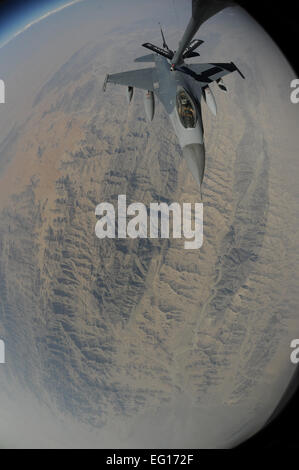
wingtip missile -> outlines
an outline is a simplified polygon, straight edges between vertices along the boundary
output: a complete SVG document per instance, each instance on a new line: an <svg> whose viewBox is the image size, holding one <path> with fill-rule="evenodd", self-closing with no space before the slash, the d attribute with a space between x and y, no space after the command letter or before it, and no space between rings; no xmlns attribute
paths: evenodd
<svg viewBox="0 0 299 470"><path fill-rule="evenodd" d="M232 62L231 63L235 68L235 70L239 73L241 77L245 80L245 76L244 75L236 65Z"/></svg>
<svg viewBox="0 0 299 470"><path fill-rule="evenodd" d="M103 86L103 92L107 91L106 90L109 77L109 74L107 74L104 81Z"/></svg>

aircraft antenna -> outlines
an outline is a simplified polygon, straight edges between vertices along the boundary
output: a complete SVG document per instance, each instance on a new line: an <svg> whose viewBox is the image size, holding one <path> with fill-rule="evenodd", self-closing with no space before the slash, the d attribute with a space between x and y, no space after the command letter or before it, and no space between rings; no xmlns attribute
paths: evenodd
<svg viewBox="0 0 299 470"><path fill-rule="evenodd" d="M163 47L164 49L169 50L169 48L166 42L162 27L160 23L159 22L162 37L163 43Z"/></svg>

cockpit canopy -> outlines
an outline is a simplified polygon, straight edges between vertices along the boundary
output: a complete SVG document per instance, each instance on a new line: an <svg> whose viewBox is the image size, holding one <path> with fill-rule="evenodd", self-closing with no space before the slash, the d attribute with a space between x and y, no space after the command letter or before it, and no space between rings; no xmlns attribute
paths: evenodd
<svg viewBox="0 0 299 470"><path fill-rule="evenodd" d="M195 106L191 98L184 89L180 89L177 94L176 102L178 115L182 124L185 128L195 128L197 120L197 114Z"/></svg>

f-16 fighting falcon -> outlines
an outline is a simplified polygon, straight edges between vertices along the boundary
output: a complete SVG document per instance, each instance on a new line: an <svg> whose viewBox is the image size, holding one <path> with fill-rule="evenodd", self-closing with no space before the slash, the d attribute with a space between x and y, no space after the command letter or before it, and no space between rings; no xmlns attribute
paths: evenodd
<svg viewBox="0 0 299 470"><path fill-rule="evenodd" d="M189 23L176 51L172 51L167 44L161 27L163 43L162 48L149 43L142 44L153 53L135 59L135 62L152 62L156 66L106 76L103 88L105 92L108 82L127 86L127 97L130 104L135 87L144 90L144 98L145 110L148 121L152 121L155 111L155 96L159 99L168 114L178 139L183 155L186 159L191 173L199 185L200 193L205 169L205 157L204 134L201 106L201 97L205 100L211 112L216 115L217 110L214 96L209 86L212 82L216 82L222 91L228 91L221 78L234 71L238 71L242 78L245 78L234 63L209 63L187 64L186 59L200 56L196 50L204 41L193 38L202 23L223 9L234 5L231 1L215 0L192 0L192 16Z"/></svg>

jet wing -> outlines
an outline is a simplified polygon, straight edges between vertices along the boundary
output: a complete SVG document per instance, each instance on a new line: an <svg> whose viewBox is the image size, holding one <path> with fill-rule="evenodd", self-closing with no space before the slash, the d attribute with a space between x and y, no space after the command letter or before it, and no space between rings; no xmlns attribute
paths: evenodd
<svg viewBox="0 0 299 470"><path fill-rule="evenodd" d="M154 74L155 68L142 68L144 69L134 70L116 74L108 74L105 79L103 87L104 92L105 91L107 83L110 83L134 87L146 90L153 91L154 89L153 85L154 79Z"/></svg>
<svg viewBox="0 0 299 470"><path fill-rule="evenodd" d="M244 75L240 71L236 65L232 62L228 63L219 63L197 64L191 64L187 66L182 67L178 67L177 69L189 75L197 81L199 81L203 86L218 80L226 75L236 71L240 74L243 79L245 79Z"/></svg>

